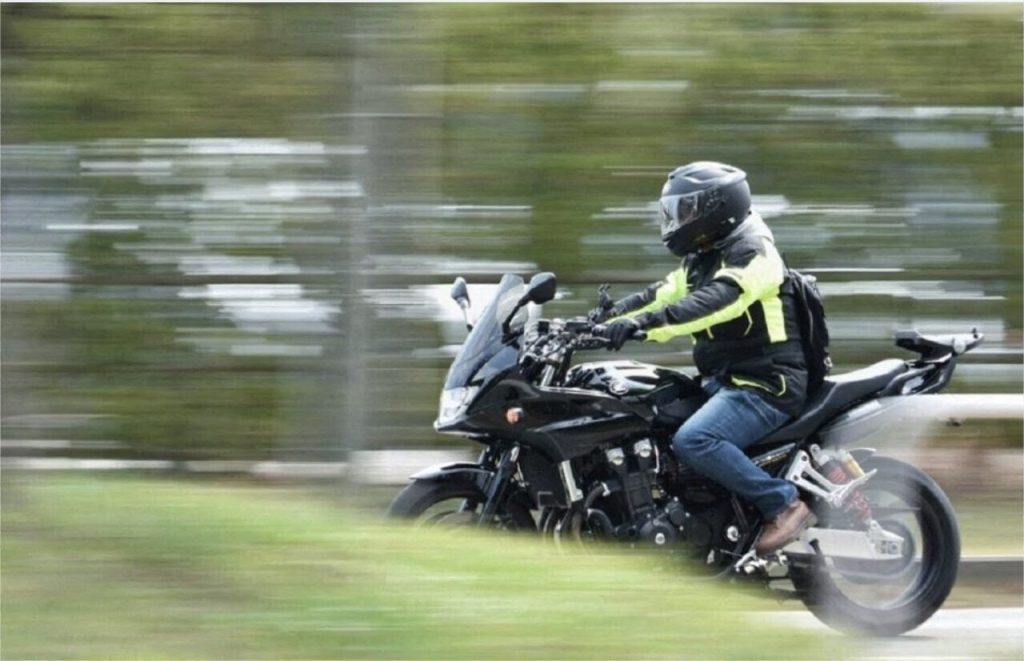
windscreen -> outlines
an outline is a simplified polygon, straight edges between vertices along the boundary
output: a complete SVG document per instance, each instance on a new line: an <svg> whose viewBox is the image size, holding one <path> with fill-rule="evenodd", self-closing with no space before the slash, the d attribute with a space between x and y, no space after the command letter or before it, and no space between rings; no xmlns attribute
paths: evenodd
<svg viewBox="0 0 1024 661"><path fill-rule="evenodd" d="M523 279L515 275L507 274L502 278L494 295L480 315L448 372L444 389L461 387L482 381L490 373L514 365L518 355L518 347L503 345L501 325L526 290ZM513 331L522 327L527 317L526 308L517 313L510 326ZM481 370L486 365L489 369Z"/></svg>

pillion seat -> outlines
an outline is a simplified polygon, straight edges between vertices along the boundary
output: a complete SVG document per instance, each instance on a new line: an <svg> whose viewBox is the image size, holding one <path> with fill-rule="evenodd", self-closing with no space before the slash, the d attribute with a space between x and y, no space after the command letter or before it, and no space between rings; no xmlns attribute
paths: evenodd
<svg viewBox="0 0 1024 661"><path fill-rule="evenodd" d="M806 437L814 432L833 416L860 400L880 391L896 377L907 371L908 367L904 361L897 359L887 359L864 368L825 379L818 391L807 404L802 414L796 419L759 441L757 445L773 443Z"/></svg>

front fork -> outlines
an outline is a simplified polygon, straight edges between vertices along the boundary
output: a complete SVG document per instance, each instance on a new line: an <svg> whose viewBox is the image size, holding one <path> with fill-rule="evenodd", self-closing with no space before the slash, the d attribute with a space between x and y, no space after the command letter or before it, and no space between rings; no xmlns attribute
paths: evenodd
<svg viewBox="0 0 1024 661"><path fill-rule="evenodd" d="M517 469L517 463L520 452L520 447L517 443L501 451L496 460L494 473L486 487L486 496L483 507L477 522L477 527L484 527L489 525L498 510L499 505L506 493L508 485ZM479 461L483 465L490 460L490 456L494 455L494 449L488 448L482 452Z"/></svg>
<svg viewBox="0 0 1024 661"><path fill-rule="evenodd" d="M487 468L493 467L491 477L484 487L485 499L477 524L479 528L489 524L499 509L500 505L508 493L509 486L518 472L518 460L521 448L517 443L507 447L492 446L483 450L478 459L478 465ZM565 497L569 512L579 508L585 496L580 490L569 460L558 463L558 471L565 493Z"/></svg>

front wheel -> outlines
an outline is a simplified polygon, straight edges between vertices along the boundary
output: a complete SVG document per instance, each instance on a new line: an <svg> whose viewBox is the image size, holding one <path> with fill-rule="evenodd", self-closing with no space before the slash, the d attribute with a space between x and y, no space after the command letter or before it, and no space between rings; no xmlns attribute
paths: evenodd
<svg viewBox="0 0 1024 661"><path fill-rule="evenodd" d="M486 495L475 484L460 480L415 480L403 489L389 506L387 513L388 518L407 520L419 526L471 526L476 525ZM528 505L518 494L513 494L500 506L491 527L512 531L534 531L536 527Z"/></svg>
<svg viewBox="0 0 1024 661"><path fill-rule="evenodd" d="M894 636L916 628L937 611L950 593L956 578L960 557L960 538L954 511L946 496L932 478L911 465L890 458L874 456L860 462L865 472L876 468L878 472L861 490L870 503L873 517L883 529L900 535L905 540L903 557L895 560L856 561L819 557L810 565L793 566L790 574L795 587L811 612L826 624L842 631L880 636ZM850 521L842 512L818 510L820 527L851 527Z"/></svg>

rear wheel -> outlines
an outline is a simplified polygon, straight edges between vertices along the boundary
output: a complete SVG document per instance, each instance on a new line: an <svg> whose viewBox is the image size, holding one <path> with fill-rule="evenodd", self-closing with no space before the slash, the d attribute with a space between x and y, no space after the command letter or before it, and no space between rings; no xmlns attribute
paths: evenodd
<svg viewBox="0 0 1024 661"><path fill-rule="evenodd" d="M899 558L878 561L819 558L812 565L793 565L791 572L793 583L810 611L829 626L845 631L881 636L899 635L920 625L940 608L953 587L960 559L959 534L954 511L942 490L929 476L912 466L887 457L870 457L860 462L865 471L877 469L878 473L861 490L870 503L873 517L884 530L904 538L903 552ZM857 526L850 516L835 510L819 510L819 527L849 528Z"/></svg>
<svg viewBox="0 0 1024 661"><path fill-rule="evenodd" d="M403 489L391 504L387 512L389 518L408 520L419 526L465 526L476 525L486 496L474 483L458 480L433 481L429 480L416 480ZM534 531L536 527L525 499L513 494L499 509L490 527L512 531Z"/></svg>

